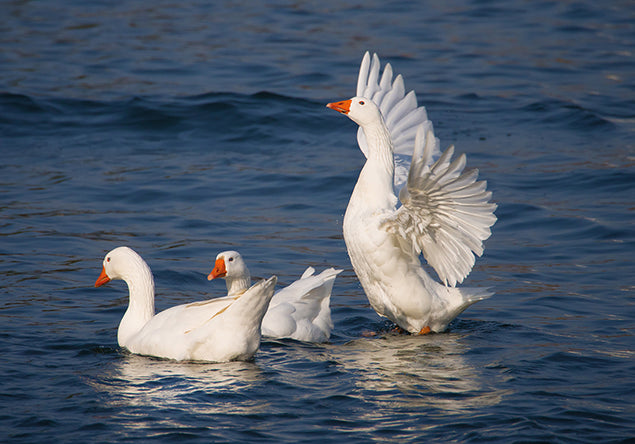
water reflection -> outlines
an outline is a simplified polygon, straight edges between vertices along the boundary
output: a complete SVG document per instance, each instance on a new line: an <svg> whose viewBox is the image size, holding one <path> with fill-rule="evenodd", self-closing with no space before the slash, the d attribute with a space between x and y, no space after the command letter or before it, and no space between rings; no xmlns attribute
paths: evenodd
<svg viewBox="0 0 635 444"><path fill-rule="evenodd" d="M195 415L211 416L231 421L255 415L271 415L271 411L283 411L291 402L302 412L310 403L318 402L328 407L328 415L348 422L352 420L381 425L390 418L405 427L426 427L450 414L471 414L483 408L499 404L509 392L499 388L504 385L496 371L476 365L478 350L472 350L463 333L445 333L421 337L391 334L372 338L360 338L344 343L310 345L288 341L265 341L256 362L238 362L219 364L182 363L133 355L119 356L90 383L93 387L117 412L128 430L159 427L181 428ZM359 406L360 401L364 408L352 413L346 406ZM429 420L421 422L421 415L425 415ZM270 392L266 397L257 395L263 392ZM275 392L281 396L271 396Z"/></svg>
<svg viewBox="0 0 635 444"><path fill-rule="evenodd" d="M481 369L471 365L465 357L469 350L458 334L444 333L420 337L408 335L388 334L382 337L357 339L332 350L334 359L349 371L357 373L356 386L361 390L365 400L374 402L382 409L368 409L367 420L383 414L381 410L385 407L415 409L439 409L444 413L463 413L474 408L498 404L502 399L504 393L496 388L495 381L486 381Z"/></svg>
<svg viewBox="0 0 635 444"><path fill-rule="evenodd" d="M134 408L157 407L164 409L185 409L191 413L214 414L244 414L259 413L266 409L266 404L253 402L246 396L241 394L245 389L253 386L263 379L260 368L252 362L233 362L217 364L176 362L135 355L127 355L112 364L112 367L90 383L97 391L108 395L110 404Z"/></svg>

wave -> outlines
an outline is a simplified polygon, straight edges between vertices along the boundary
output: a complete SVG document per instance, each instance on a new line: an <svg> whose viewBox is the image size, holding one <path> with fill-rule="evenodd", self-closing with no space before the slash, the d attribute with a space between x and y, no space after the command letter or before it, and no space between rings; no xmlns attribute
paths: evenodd
<svg viewBox="0 0 635 444"><path fill-rule="evenodd" d="M521 110L533 114L537 114L537 120L550 126L565 127L580 130L594 130L600 128L604 129L616 127L612 122L595 111L584 107L574 103L557 99L544 99L522 107Z"/></svg>
<svg viewBox="0 0 635 444"><path fill-rule="evenodd" d="M42 132L61 131L65 129L88 128L106 130L114 128L141 131L157 131L162 132L191 130L198 128L212 128L227 129L232 126L240 126L247 131L254 126L266 123L282 123L286 120L294 120L294 116L307 116L307 108L317 108L316 104L305 100L283 96L264 91L248 95L213 92L192 96L161 99L150 97L134 97L125 100L107 101L98 101L62 98L41 98L5 92L0 94L0 128L12 135L32 135L34 130ZM290 128L293 124L284 126Z"/></svg>

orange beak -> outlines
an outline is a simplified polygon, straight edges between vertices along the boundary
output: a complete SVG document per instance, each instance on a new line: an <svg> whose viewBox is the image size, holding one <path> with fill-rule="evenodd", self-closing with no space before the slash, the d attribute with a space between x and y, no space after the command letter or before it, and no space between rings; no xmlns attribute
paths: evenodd
<svg viewBox="0 0 635 444"><path fill-rule="evenodd" d="M335 110L343 114L348 114L350 110L350 106L352 101L349 99L350 100L346 100L338 102L328 103L326 106L331 109Z"/></svg>
<svg viewBox="0 0 635 444"><path fill-rule="evenodd" d="M105 273L105 269L102 265L102 270L100 275L97 279L94 285L95 287L99 287L107 283L111 280L109 276Z"/></svg>
<svg viewBox="0 0 635 444"><path fill-rule="evenodd" d="M224 260L223 258L220 258L215 261L215 266L213 270L211 271L207 277L208 280L212 280L212 279L225 277L227 273Z"/></svg>

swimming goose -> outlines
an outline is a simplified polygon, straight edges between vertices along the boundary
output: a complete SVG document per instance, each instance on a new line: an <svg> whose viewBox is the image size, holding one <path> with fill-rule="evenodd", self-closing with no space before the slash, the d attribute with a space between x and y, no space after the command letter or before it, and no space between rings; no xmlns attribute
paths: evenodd
<svg viewBox="0 0 635 444"><path fill-rule="evenodd" d="M116 248L105 255L101 274L95 283L95 288L115 279L125 280L129 289L129 305L118 328L118 344L132 353L181 360L195 360L217 362L240 360L249 360L259 348L261 335L261 322L271 300L277 280L275 276L259 282L241 294L175 306L155 315L154 302L154 281L149 265L133 250L125 246Z"/></svg>
<svg viewBox="0 0 635 444"><path fill-rule="evenodd" d="M358 144L366 159L348 204L343 223L343 234L351 262L371 305L379 315L386 317L408 332L421 334L443 331L451 321L470 305L491 295L488 290L479 288L455 288L471 272L476 256L483 254L483 241L491 235L490 227L495 223L495 204L490 203L491 192L486 191L486 182L477 180L478 170L463 171L467 160L463 154L452 160L455 148L451 146L442 154L424 107L418 106L414 90L406 94L402 75L393 78L392 67L387 63L380 78L380 61L375 53L371 59L368 51L363 58L359 73L356 97L326 105L345 115L358 124ZM441 283L432 278L422 267L420 254L434 270Z"/></svg>
<svg viewBox="0 0 635 444"><path fill-rule="evenodd" d="M325 270L318 275L314 275L315 269L309 266L299 279L288 286L275 293L262 322L262 335L277 338L289 338L309 342L324 342L328 340L333 326L330 309L330 297L335 277L342 271L331 268ZM241 294L251 285L251 279L249 271L241 255L236 251L223 251L216 256L215 266L208 276L208 280L219 278L225 279L229 297Z"/></svg>

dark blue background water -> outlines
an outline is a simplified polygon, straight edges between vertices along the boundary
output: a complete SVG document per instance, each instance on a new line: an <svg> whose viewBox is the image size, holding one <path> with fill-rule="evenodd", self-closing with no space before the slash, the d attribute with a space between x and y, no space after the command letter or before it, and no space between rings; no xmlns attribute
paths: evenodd
<svg viewBox="0 0 635 444"><path fill-rule="evenodd" d="M157 2L2 2L0 10L0 345L0 440L15 442L210 441L309 442L313 441L486 442L498 441L621 442L635 437L635 222L635 9L631 1L550 1L346 2L322 0L310 2ZM355 124L324 107L326 102L353 96L359 62L365 50L375 51L401 73L426 107L444 146L454 143L488 182L499 208L492 236L466 285L492 286L497 295L468 309L443 334L415 337L389 334L390 325L373 313L353 273L341 234L342 217L363 159L355 143ZM277 274L282 285L295 280L307 265L343 267L332 292L334 328L331 343L321 345L265 340L253 362L210 365L178 363L130 355L117 348L116 329L128 299L122 282L92 289L106 251L120 245L132 246L151 264L158 287L157 309L224 293L224 283L204 280L217 251L240 249L257 277Z"/></svg>

